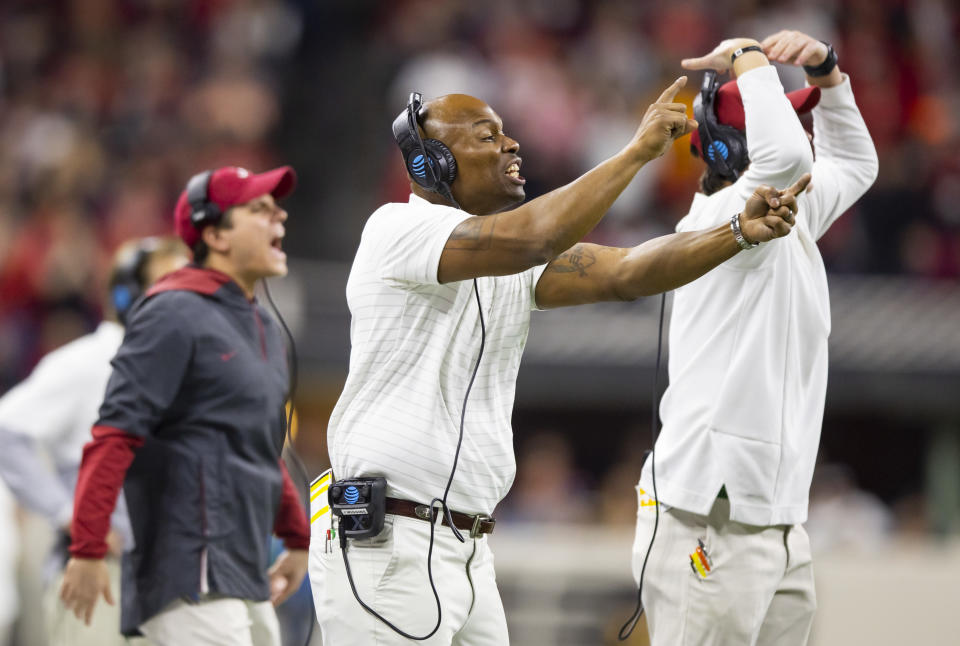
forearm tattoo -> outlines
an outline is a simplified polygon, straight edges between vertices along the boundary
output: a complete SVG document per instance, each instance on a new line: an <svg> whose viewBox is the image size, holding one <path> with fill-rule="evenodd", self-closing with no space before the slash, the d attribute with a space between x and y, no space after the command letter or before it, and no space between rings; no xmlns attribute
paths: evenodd
<svg viewBox="0 0 960 646"><path fill-rule="evenodd" d="M447 249L465 250L469 251L490 249L492 243L493 233L497 215L477 216L469 218L458 225L451 234L446 245Z"/></svg>
<svg viewBox="0 0 960 646"><path fill-rule="evenodd" d="M558 273L572 273L576 272L580 277L586 277L588 273L587 271L596 261L596 256L588 247L578 244L556 258L549 265L546 270Z"/></svg>

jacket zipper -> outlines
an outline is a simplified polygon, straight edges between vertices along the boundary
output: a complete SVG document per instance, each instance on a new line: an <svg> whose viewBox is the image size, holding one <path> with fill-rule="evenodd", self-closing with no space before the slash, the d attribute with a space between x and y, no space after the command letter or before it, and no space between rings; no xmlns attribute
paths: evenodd
<svg viewBox="0 0 960 646"><path fill-rule="evenodd" d="M267 357L265 334L265 330L261 319L256 308L255 304L251 303L253 313L257 326L259 334L262 358L266 361Z"/></svg>
<svg viewBox="0 0 960 646"><path fill-rule="evenodd" d="M207 544L209 535L206 511L206 501L203 463L199 463L199 484L201 533L204 539L204 544L201 551L200 560L199 594L201 598L209 593L208 568L208 548Z"/></svg>

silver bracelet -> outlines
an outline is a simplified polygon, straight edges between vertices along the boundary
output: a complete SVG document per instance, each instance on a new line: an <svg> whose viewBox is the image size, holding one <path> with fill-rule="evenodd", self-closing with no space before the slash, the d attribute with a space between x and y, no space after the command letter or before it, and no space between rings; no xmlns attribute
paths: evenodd
<svg viewBox="0 0 960 646"><path fill-rule="evenodd" d="M730 220L730 226L739 248L745 250L757 247L760 244L756 242L751 243L747 241L741 230L739 220L740 213L735 213Z"/></svg>

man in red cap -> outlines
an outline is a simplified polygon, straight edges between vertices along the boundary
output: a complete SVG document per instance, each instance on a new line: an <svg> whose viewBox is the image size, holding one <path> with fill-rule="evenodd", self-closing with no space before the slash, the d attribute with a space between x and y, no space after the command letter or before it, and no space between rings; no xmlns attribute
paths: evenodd
<svg viewBox="0 0 960 646"><path fill-rule="evenodd" d="M143 633L156 645L209 644L280 646L278 622L270 603L279 604L298 588L306 572L309 531L301 500L280 458L285 433L284 410L289 384L285 347L278 326L253 297L256 282L287 273L286 257L281 248L287 212L276 203L292 191L297 179L289 166L256 175L240 168L226 167L192 177L175 208L175 228L194 254L194 263L159 280L132 309L90 443L85 446L75 495L70 554L61 589L63 602L87 622L100 595L113 604L104 558L110 515L122 485L136 546L124 557L121 591L121 632L128 635ZM287 549L270 567L269 534L283 538Z"/></svg>
<svg viewBox="0 0 960 646"><path fill-rule="evenodd" d="M758 183L783 188L810 171L810 188L799 196L796 223L788 236L758 245L744 232L738 239L743 251L702 277L676 290L670 327L669 384L660 408L663 427L638 484L639 505L633 562L653 645L692 644L803 644L807 641L816 605L809 542L803 528L822 421L827 377L827 343L830 321L826 274L816 241L874 182L878 165L875 148L832 47L797 31L781 31L760 42L749 39L726 40L705 57L683 60L684 68L709 71L693 109L699 126L691 145L707 166L689 212L677 225L677 231L692 231L722 223L741 208ZM809 87L786 95L771 61L804 66ZM796 114L813 110L813 150ZM718 87L714 74L732 71L736 79Z"/></svg>

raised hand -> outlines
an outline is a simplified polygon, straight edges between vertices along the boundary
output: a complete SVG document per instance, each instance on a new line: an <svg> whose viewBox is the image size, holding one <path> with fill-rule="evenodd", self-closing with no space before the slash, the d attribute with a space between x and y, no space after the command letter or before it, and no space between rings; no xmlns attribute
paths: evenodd
<svg viewBox="0 0 960 646"><path fill-rule="evenodd" d="M683 59L680 63L684 69L693 70L702 70L711 69L721 72L730 70L732 66L731 55L736 49L759 44L756 40L748 38L734 38L724 40L708 54L700 57Z"/></svg>
<svg viewBox="0 0 960 646"><path fill-rule="evenodd" d="M687 76L681 76L663 92L656 102L650 105L646 111L632 143L639 153L641 159L648 161L660 156L666 151L673 140L693 132L699 126L695 120L687 118L685 103L672 102L676 95L686 84Z"/></svg>
<svg viewBox="0 0 960 646"><path fill-rule="evenodd" d="M811 178L810 174L806 173L793 185L782 191L766 185L759 186L747 201L740 218L741 231L748 242L765 242L789 234L794 223L797 210L796 196L807 188Z"/></svg>
<svg viewBox="0 0 960 646"><path fill-rule="evenodd" d="M816 66L824 62L828 54L828 48L824 43L801 32L792 30L782 30L763 39L761 46L769 60L786 64Z"/></svg>

